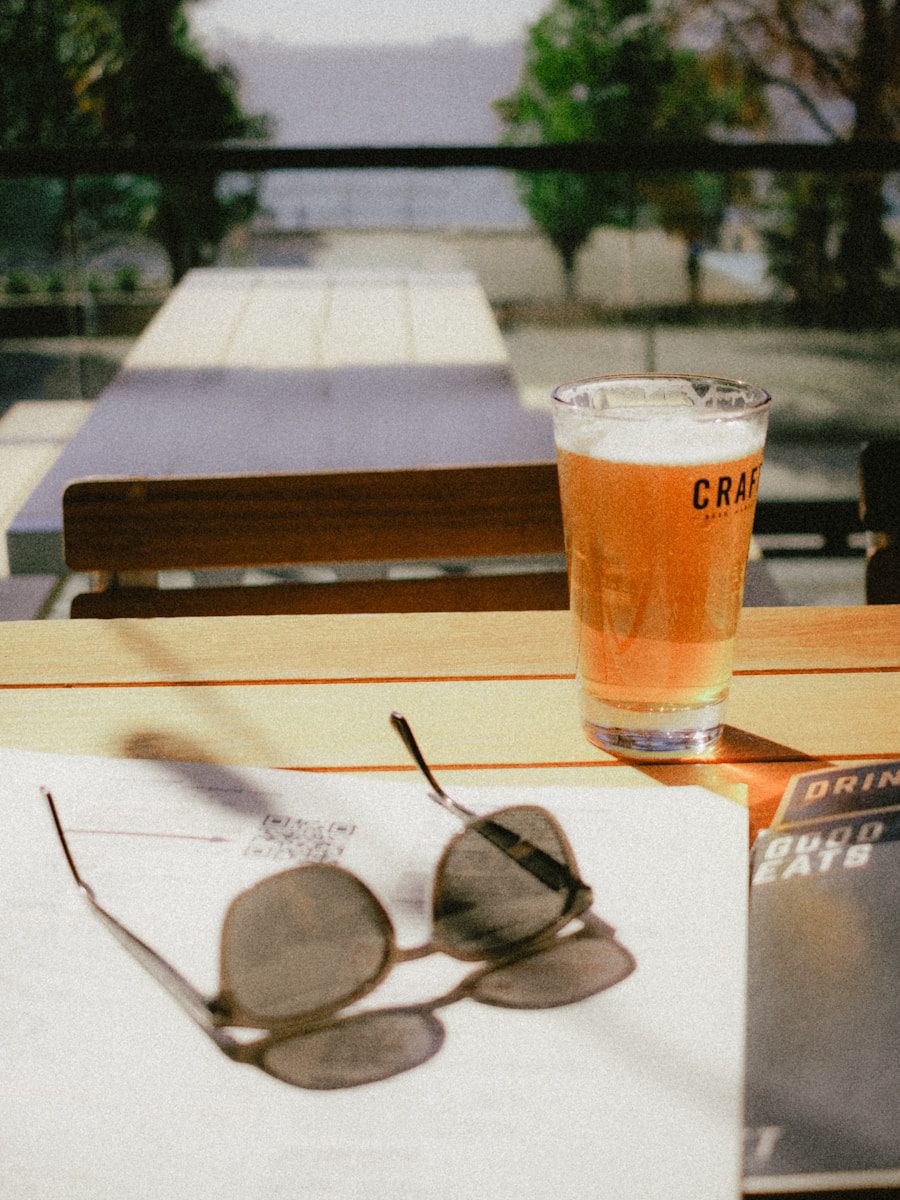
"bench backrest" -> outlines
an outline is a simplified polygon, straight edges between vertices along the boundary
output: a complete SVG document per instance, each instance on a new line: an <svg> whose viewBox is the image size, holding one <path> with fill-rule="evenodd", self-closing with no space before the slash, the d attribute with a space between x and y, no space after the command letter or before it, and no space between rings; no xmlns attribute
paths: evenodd
<svg viewBox="0 0 900 1200"><path fill-rule="evenodd" d="M545 463L318 474L79 480L69 485L63 497L64 555L70 570L94 574L101 589L73 600L72 616L175 615L258 612L424 611L439 609L566 608L567 602L563 534L556 464ZM379 563L511 558L547 555L561 556L553 571L490 575L459 573L428 579L370 579L336 583L178 589L142 586L144 573L176 569L247 568L304 564Z"/></svg>

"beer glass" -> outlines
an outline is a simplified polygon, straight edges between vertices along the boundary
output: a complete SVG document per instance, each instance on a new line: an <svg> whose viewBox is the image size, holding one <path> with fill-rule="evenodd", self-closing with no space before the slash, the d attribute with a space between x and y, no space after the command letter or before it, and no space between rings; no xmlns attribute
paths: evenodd
<svg viewBox="0 0 900 1200"><path fill-rule="evenodd" d="M669 759L699 755L719 738L732 667L733 642L740 610L771 397L761 387L706 376L606 376L560 385L551 393L583 721L590 742L625 757Z"/></svg>

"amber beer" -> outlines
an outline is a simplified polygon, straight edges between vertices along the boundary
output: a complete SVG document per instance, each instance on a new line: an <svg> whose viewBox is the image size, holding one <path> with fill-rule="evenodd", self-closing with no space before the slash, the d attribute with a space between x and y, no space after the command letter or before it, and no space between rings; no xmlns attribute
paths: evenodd
<svg viewBox="0 0 900 1200"><path fill-rule="evenodd" d="M621 753L671 756L700 751L718 736L732 669L732 654L761 469L768 397L748 406L745 385L691 379L628 378L588 382L557 389L555 423L571 595L585 728L591 741Z"/></svg>

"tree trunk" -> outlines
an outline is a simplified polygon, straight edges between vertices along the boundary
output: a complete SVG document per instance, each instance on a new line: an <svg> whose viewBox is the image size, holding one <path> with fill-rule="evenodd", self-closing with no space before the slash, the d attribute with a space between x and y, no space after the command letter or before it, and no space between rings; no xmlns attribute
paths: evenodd
<svg viewBox="0 0 900 1200"><path fill-rule="evenodd" d="M563 247L560 251L563 273L563 290L564 298L567 302L574 301L577 297L576 258L577 251Z"/></svg>
<svg viewBox="0 0 900 1200"><path fill-rule="evenodd" d="M884 207L884 176L875 172L848 176L844 189L844 224L837 264L843 286L842 305L844 319L854 325L878 324L886 314L887 297L881 271L890 261L891 243L883 227ZM890 25L899 21L897 6L883 5L877 0L861 0L860 9L863 24L854 73L857 83L851 98L856 106L851 141L891 140L895 132L889 115L887 99L889 95L897 33Z"/></svg>
<svg viewBox="0 0 900 1200"><path fill-rule="evenodd" d="M825 177L805 176L798 180L795 196L795 221L792 239L792 267L790 281L793 288L799 317L802 322L816 322L827 317L833 302L835 277L828 249L829 233L831 226L828 185Z"/></svg>
<svg viewBox="0 0 900 1200"><path fill-rule="evenodd" d="M702 244L696 239L688 239L685 252L685 266L687 281L688 304L692 307L697 307L701 302Z"/></svg>
<svg viewBox="0 0 900 1200"><path fill-rule="evenodd" d="M888 299L882 276L882 270L889 258L890 244L883 227L883 177L877 174L851 175L844 187L845 221L837 263L843 286L841 300L842 318L848 325L860 327L880 324L887 315Z"/></svg>

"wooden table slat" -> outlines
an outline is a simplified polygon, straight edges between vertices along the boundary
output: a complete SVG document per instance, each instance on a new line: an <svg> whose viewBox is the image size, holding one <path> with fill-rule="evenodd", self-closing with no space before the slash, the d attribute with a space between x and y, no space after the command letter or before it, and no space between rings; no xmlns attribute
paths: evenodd
<svg viewBox="0 0 900 1200"><path fill-rule="evenodd" d="M345 678L573 675L575 663L568 613L550 611L529 613L382 614L374 623L362 616L274 616L257 618L169 619L164 622L76 622L62 635L40 624L22 624L0 630L5 653L0 654L0 685L39 685L49 679L61 683L84 681L274 680ZM900 664L900 610L891 605L850 607L756 608L742 611L735 653L736 673L897 669Z"/></svg>
<svg viewBox="0 0 900 1200"><path fill-rule="evenodd" d="M319 770L406 770L409 766L387 719L394 707L407 711L435 766L445 773L498 786L592 781L597 787L643 779L655 784L699 783L750 807L752 831L767 823L791 774L820 765L900 756L900 609L890 608L744 610L724 741L703 762L665 765L625 763L591 747L580 731L568 615L563 612L193 619L11 623L0 627L0 744L72 753L204 760Z"/></svg>

